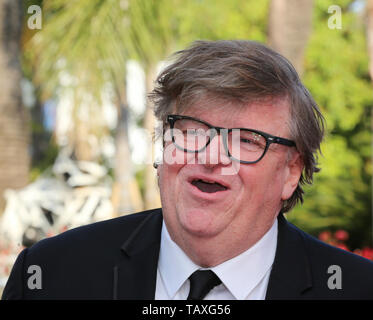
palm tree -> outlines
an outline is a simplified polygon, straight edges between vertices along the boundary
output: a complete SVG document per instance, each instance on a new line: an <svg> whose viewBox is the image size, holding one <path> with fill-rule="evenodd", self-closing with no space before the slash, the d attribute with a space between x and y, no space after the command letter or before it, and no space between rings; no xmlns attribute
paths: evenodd
<svg viewBox="0 0 373 320"><path fill-rule="evenodd" d="M278 51L290 60L298 72L298 73L302 74L303 70L303 61L306 45L311 32L312 22L313 0L272 0L270 4L269 13L268 36L268 42L271 47Z"/></svg>
<svg viewBox="0 0 373 320"><path fill-rule="evenodd" d="M142 210L138 200L139 190L134 177L134 171L131 161L126 122L127 106L125 90L126 63L129 57L128 51L126 47L128 28L128 14L125 1L109 0L70 1L54 0L43 2L43 14L44 18L42 30L36 33L26 45L26 50L29 50L35 69L34 80L40 87L44 99L62 91L70 94L74 102L72 116L73 129L70 134L69 142L78 160L96 160L92 148L89 144L88 135L98 137L109 134L109 129L103 126L100 118L103 89L109 86L113 89L114 95L113 101L117 108L118 120L118 125L115 133L117 149L115 163L115 181L113 189L113 202L116 214ZM81 117L83 107L85 112Z"/></svg>
<svg viewBox="0 0 373 320"><path fill-rule="evenodd" d="M0 82L1 91L0 100L0 213L5 205L3 194L4 190L8 188L18 188L23 187L27 184L29 175L30 157L28 152L30 135L29 130L29 116L22 104L21 82L22 74L20 63L20 42L21 38L23 9L21 1L5 0L0 1L0 66L1 73Z"/></svg>

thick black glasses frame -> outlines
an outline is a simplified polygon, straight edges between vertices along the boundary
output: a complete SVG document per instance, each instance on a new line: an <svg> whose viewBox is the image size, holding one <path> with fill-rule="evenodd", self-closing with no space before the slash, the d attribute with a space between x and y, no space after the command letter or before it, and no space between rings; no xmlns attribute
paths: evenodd
<svg viewBox="0 0 373 320"><path fill-rule="evenodd" d="M193 153L197 153L203 151L218 133L218 131L222 133L223 137L223 143L226 153L230 159L237 161L244 164L251 164L259 162L264 156L272 143L279 144L291 147L296 147L296 143L294 141L279 137L257 130L246 128L229 128L217 127L210 124L202 120L193 117L180 115L167 115L167 122L170 126L171 131L172 135L172 141L177 148L185 152ZM227 134L234 130L242 130L252 132L260 135L264 137L266 141L266 145L263 153L260 158L254 161L246 161L238 159L232 156L229 151L227 140ZM191 150L185 149L181 147L176 144L173 132L175 122L178 120L192 120L203 124L209 128L213 129L208 141L204 147L198 150Z"/></svg>

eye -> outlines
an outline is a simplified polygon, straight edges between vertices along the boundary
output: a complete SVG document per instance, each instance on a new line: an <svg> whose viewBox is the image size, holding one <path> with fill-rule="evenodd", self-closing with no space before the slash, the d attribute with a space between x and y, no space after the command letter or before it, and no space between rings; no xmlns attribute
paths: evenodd
<svg viewBox="0 0 373 320"><path fill-rule="evenodd" d="M243 138L242 139L241 137L240 142L250 144L254 143L256 142L251 139Z"/></svg>
<svg viewBox="0 0 373 320"><path fill-rule="evenodd" d="M188 129L183 131L183 135L184 134L192 136L205 136L207 135L206 130L199 128L196 128L192 129Z"/></svg>
<svg viewBox="0 0 373 320"><path fill-rule="evenodd" d="M184 131L183 132L183 133L192 134L193 135L197 135L198 134L198 130L196 129L188 129Z"/></svg>
<svg viewBox="0 0 373 320"><path fill-rule="evenodd" d="M265 146L265 140L263 136L254 132L241 131L240 133L239 140L238 140L241 146L241 148L243 148L247 150L256 150L263 149Z"/></svg>
<svg viewBox="0 0 373 320"><path fill-rule="evenodd" d="M242 133L240 137L240 141L244 143L253 144L260 144L262 139L261 140L261 136L255 133L249 133L251 134L243 133Z"/></svg>

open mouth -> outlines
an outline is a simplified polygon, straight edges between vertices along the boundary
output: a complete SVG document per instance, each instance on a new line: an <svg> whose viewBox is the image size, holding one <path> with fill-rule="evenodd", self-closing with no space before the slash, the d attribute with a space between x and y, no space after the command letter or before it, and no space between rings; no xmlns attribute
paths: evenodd
<svg viewBox="0 0 373 320"><path fill-rule="evenodd" d="M192 181L191 184L198 188L200 191L208 193L213 193L227 190L227 187L226 187L219 183L218 182L208 181L201 179L196 179Z"/></svg>

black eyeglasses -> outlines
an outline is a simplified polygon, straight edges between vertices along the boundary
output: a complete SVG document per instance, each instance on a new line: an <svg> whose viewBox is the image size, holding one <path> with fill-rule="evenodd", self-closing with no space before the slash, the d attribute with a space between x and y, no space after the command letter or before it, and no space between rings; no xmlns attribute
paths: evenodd
<svg viewBox="0 0 373 320"><path fill-rule="evenodd" d="M230 159L246 164L251 164L256 163L262 159L272 143L280 144L291 147L296 147L295 142L284 138L274 136L267 133L256 130L244 128L224 128L214 126L206 122L192 117L179 115L167 115L167 122L170 126L170 132L172 141L177 148L185 152L198 153L204 150L218 133L223 137L223 143L226 153Z"/></svg>

